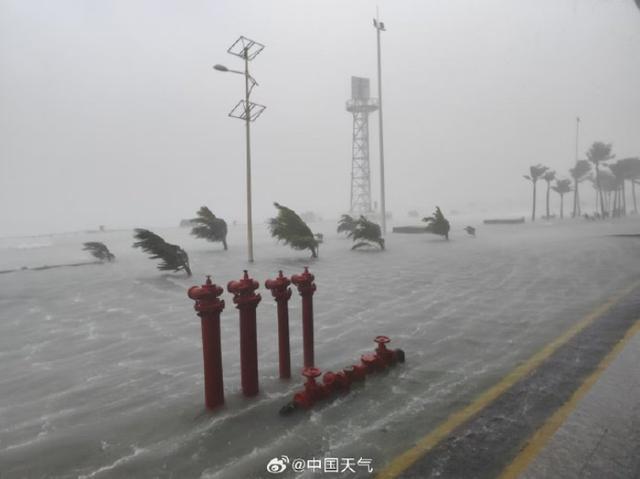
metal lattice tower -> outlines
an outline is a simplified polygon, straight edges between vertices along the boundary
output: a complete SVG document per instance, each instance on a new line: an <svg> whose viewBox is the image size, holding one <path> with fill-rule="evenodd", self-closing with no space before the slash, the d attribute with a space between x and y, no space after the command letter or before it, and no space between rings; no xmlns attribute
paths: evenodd
<svg viewBox="0 0 640 479"><path fill-rule="evenodd" d="M378 109L378 103L376 99L369 98L369 78L351 77L352 97L346 104L346 108L353 116L352 153L351 188L350 213L355 214L371 213L371 198L369 152L369 136L368 115Z"/></svg>

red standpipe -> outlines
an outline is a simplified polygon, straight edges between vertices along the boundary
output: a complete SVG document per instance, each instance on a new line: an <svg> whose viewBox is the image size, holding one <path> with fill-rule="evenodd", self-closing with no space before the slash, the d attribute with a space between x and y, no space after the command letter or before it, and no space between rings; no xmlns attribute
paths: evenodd
<svg viewBox="0 0 640 479"><path fill-rule="evenodd" d="M222 362L221 348L220 315L225 306L225 302L218 297L224 292L222 288L212 283L209 275L205 284L201 286L192 286L187 293L189 298L196 301L194 307L201 319L203 349L205 394L205 404L207 409L212 409L224 405L224 396Z"/></svg>
<svg viewBox="0 0 640 479"><path fill-rule="evenodd" d="M278 331L279 363L279 373L281 379L289 379L291 376L290 357L289 322L288 303L291 296L292 292L289 286L291 282L287 277L283 276L283 272L280 270L277 279L267 279L264 286L271 291L272 295L277 303Z"/></svg>
<svg viewBox="0 0 640 479"><path fill-rule="evenodd" d="M314 345L313 310L313 295L316 290L316 285L313 283L315 276L308 271L308 267L305 267L304 272L300 275L292 275L291 282L296 285L299 292L302 297L303 342L304 367L309 368L314 367Z"/></svg>
<svg viewBox="0 0 640 479"><path fill-rule="evenodd" d="M243 394L248 397L257 395L259 391L258 380L258 365L257 342L256 319L256 309L258 304L261 300L261 295L254 292L259 286L258 282L249 277L247 270L244 270L244 277L237 281L232 281L228 283L227 290L234 295L233 300L239 312L240 320L240 343L241 365L241 381Z"/></svg>

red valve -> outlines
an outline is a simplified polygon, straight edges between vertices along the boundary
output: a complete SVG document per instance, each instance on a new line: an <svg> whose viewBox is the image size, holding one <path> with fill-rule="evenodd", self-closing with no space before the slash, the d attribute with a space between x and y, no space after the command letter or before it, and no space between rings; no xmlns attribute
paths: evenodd
<svg viewBox="0 0 640 479"><path fill-rule="evenodd" d="M390 366L396 362L396 358L394 352L386 348L386 344L392 341L386 336L377 336L374 340L378 345L375 351L375 354L383 366Z"/></svg>
<svg viewBox="0 0 640 479"><path fill-rule="evenodd" d="M240 327L241 382L244 395L248 397L257 395L259 391L258 378L257 330L256 325L256 309L258 304L261 300L261 295L254 292L259 286L258 282L249 277L247 270L244 270L244 274L242 279L235 281L230 281L227 286L228 291L234 295L233 301L239 311Z"/></svg>
<svg viewBox="0 0 640 479"><path fill-rule="evenodd" d="M225 305L224 300L218 298L223 292L222 288L212 283L211 278L208 274L205 284L200 286L193 286L188 289L187 293L189 298L196 301L194 308L198 313L221 312L224 308Z"/></svg>
<svg viewBox="0 0 640 479"><path fill-rule="evenodd" d="M303 369L302 375L306 377L309 381L315 382L314 379L322 374L320 370L320 369L313 367L309 367Z"/></svg>
<svg viewBox="0 0 640 479"><path fill-rule="evenodd" d="M224 394L222 364L221 345L220 314L225 306L225 302L218 297L224 292L222 288L212 283L210 276L207 276L205 284L201 286L194 286L188 289L187 293L189 298L195 300L194 308L201 319L203 349L205 395L205 404L208 409L213 409L224 404Z"/></svg>

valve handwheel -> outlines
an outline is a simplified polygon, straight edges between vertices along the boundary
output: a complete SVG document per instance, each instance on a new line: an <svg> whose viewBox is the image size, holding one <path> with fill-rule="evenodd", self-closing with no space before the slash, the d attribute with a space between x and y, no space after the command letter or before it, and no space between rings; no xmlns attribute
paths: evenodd
<svg viewBox="0 0 640 479"><path fill-rule="evenodd" d="M302 375L308 378L314 378L318 377L322 374L321 373L320 369L313 367L308 367L303 369Z"/></svg>
<svg viewBox="0 0 640 479"><path fill-rule="evenodd" d="M385 344L390 342L391 341L389 337L385 336L378 336L373 340L377 343L380 344Z"/></svg>

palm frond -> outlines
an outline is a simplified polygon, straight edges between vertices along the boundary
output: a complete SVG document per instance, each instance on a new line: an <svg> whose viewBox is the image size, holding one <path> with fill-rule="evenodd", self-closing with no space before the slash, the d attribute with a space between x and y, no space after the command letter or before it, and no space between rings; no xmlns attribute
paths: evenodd
<svg viewBox="0 0 640 479"><path fill-rule="evenodd" d="M191 219L191 222L196 225L191 229L191 234L199 238L205 239L211 242L222 242L225 250L228 249L226 240L227 232L227 223L222 219L215 216L208 207L203 206L198 210L196 218Z"/></svg>
<svg viewBox="0 0 640 479"><path fill-rule="evenodd" d="M433 216L423 218L422 222L423 221L427 223L426 231L435 234L443 236L448 240L448 234L450 229L450 225L448 220L444 216L437 205Z"/></svg>
<svg viewBox="0 0 640 479"><path fill-rule="evenodd" d="M343 214L339 220L338 225L337 232L339 233L343 232L347 233L347 237L351 237L354 229L355 229L357 220L356 220L351 216L347 214Z"/></svg>
<svg viewBox="0 0 640 479"><path fill-rule="evenodd" d="M156 267L160 270L165 270L176 271L183 270L191 277L191 272L187 253L181 247L166 242L163 238L148 230L144 229L135 229L134 238L139 240L133 244L133 247L141 248L144 252L149 254L151 259L160 259L161 263Z"/></svg>
<svg viewBox="0 0 640 479"><path fill-rule="evenodd" d="M377 244L383 251L385 247L384 239L382 237L381 229L379 225L368 220L364 216L360 216L360 218L355 221L355 226L350 235L354 242L359 242L353 246L352 249L356 249L366 245L370 246L373 244Z"/></svg>
<svg viewBox="0 0 640 479"><path fill-rule="evenodd" d="M101 242L85 242L83 245L83 251L88 251L96 258L101 261L105 261L110 262L115 261L115 257L109 250L105 244Z"/></svg>
<svg viewBox="0 0 640 479"><path fill-rule="evenodd" d="M276 202L274 204L278 211L277 218L271 218L268 223L271 235L277 239L297 250L302 250L309 249L313 257L317 257L318 242L311 230L296 212Z"/></svg>

